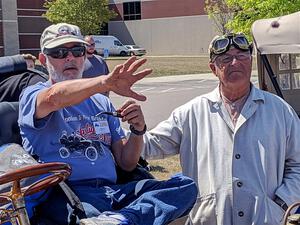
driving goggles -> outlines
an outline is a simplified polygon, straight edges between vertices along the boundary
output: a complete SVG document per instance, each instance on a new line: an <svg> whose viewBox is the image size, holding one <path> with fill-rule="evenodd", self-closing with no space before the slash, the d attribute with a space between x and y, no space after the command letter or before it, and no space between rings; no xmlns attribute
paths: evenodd
<svg viewBox="0 0 300 225"><path fill-rule="evenodd" d="M74 57L81 57L85 55L86 54L86 50L85 46L74 46L76 47L68 48L64 47L60 47L49 49L45 49L44 52L47 55L51 56L52 58L61 59L66 58L69 52L71 52Z"/></svg>
<svg viewBox="0 0 300 225"><path fill-rule="evenodd" d="M249 50L251 54L252 52L252 46L248 41L245 35L241 33L235 34L232 33L216 38L213 42L210 49L210 58L213 59L211 58L215 55L220 55L228 51L230 48L232 46L243 51L247 51Z"/></svg>

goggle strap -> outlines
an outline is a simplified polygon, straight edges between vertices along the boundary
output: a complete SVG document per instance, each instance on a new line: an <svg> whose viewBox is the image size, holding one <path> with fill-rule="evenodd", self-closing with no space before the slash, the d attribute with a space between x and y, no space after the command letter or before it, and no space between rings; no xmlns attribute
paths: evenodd
<svg viewBox="0 0 300 225"><path fill-rule="evenodd" d="M210 55L210 59L211 58L213 54L218 55L219 55L228 51L231 45L233 45L238 49L245 51L249 49L252 54L252 48L251 44L249 44L246 38L247 37L241 36L230 36L226 37L224 36L215 40L212 46L212 50ZM223 48L216 49L216 43L222 40L227 40L226 46ZM237 38L240 37L244 38L247 43L248 44L239 44L235 39Z"/></svg>

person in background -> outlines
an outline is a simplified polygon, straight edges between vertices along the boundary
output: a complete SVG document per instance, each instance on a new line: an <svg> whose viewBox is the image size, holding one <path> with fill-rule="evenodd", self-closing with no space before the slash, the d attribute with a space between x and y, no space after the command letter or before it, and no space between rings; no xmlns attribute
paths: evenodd
<svg viewBox="0 0 300 225"><path fill-rule="evenodd" d="M146 58L138 60L134 57L129 58L124 64L116 66L114 70L107 75L81 79L86 57L86 42L82 39L80 29L74 25L63 23L48 26L42 34L40 43L42 52L39 56L40 62L47 67L49 74L49 80L26 88L22 94L20 102L19 124L23 141L23 146L26 151L37 156L42 162L51 162L55 161L68 163L72 168L72 173L68 181L69 185L83 203L87 216L93 218L83 219L80 223L85 225L98 224L110 225L114 224L131 225L141 224L145 225L162 224L167 224L171 221L188 213L195 201L197 193L196 185L190 178L183 176L177 176L165 181L160 181L153 179L135 181L124 184L116 184L116 164L126 171L132 171L136 166L143 146L143 135L147 129L141 107L132 100L128 100L122 107L116 110L108 98L100 93L108 91L113 91L118 94L144 101L146 97L131 90L131 86L136 82L152 72L150 69L135 72L146 62ZM71 209L66 202L59 198L51 198L52 203L45 210L57 224L68 224L67 219ZM131 133L128 140L125 136L117 116L121 117L123 122L130 124Z"/></svg>
<svg viewBox="0 0 300 225"><path fill-rule="evenodd" d="M48 80L48 75L40 71L33 68L34 64L35 56L27 54L23 55L17 54L19 55L0 57L0 102L19 102L19 97L22 91L27 87L31 85L35 84L39 82L44 82Z"/></svg>
<svg viewBox="0 0 300 225"><path fill-rule="evenodd" d="M88 35L83 39L88 43L87 48L87 56L85 61L83 74L83 78L89 78L98 76L103 75L105 75L109 73L109 70L107 65L105 61L101 56L97 55L97 53L95 49L95 42L92 36ZM107 96L109 96L109 92L105 92L107 93L101 93Z"/></svg>
<svg viewBox="0 0 300 225"><path fill-rule="evenodd" d="M210 60L209 65L213 73L219 80L219 84L212 92L202 95L175 109L167 120L160 123L152 130L144 136L144 150L141 155L147 159L162 158L176 154L180 154L180 160L183 174L194 179L197 184L199 192L197 200L189 216L190 224L213 225L280 225L288 206L300 200L300 123L297 115L291 106L278 96L261 90L255 87L250 80L252 69L252 46L244 35L240 33L230 33L225 35L215 37L209 47Z"/></svg>
<svg viewBox="0 0 300 225"><path fill-rule="evenodd" d="M30 54L22 54L22 55L25 60L27 65L27 69L35 69L35 67L36 57L34 55Z"/></svg>
<svg viewBox="0 0 300 225"><path fill-rule="evenodd" d="M88 43L87 48L87 55L86 60L84 66L83 78L89 78L102 75L106 75L110 72L109 71L108 67L104 59L100 56L96 54L95 46L95 42L92 36L88 35L89 36L85 36L84 40Z"/></svg>

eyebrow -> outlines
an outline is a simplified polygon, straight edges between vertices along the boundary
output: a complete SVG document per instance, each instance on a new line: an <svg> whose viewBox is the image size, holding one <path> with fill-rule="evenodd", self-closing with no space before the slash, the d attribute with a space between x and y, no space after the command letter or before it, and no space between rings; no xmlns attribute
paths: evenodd
<svg viewBox="0 0 300 225"><path fill-rule="evenodd" d="M247 51L239 51L241 52L237 52L232 54L228 54L226 53L222 55L224 56L230 56L240 54L246 54L250 52Z"/></svg>

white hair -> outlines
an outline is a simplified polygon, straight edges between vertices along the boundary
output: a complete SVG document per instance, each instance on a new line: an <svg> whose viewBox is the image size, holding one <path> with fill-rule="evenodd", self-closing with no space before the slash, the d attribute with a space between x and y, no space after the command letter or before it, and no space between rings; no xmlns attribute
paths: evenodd
<svg viewBox="0 0 300 225"><path fill-rule="evenodd" d="M48 71L50 78L56 83L67 80L73 79L77 79L82 78L82 74L84 69L84 66L83 66L80 68L79 69L77 76L72 78L68 77L61 73L56 70L53 64L52 65L47 55L45 55L46 59L46 67Z"/></svg>

